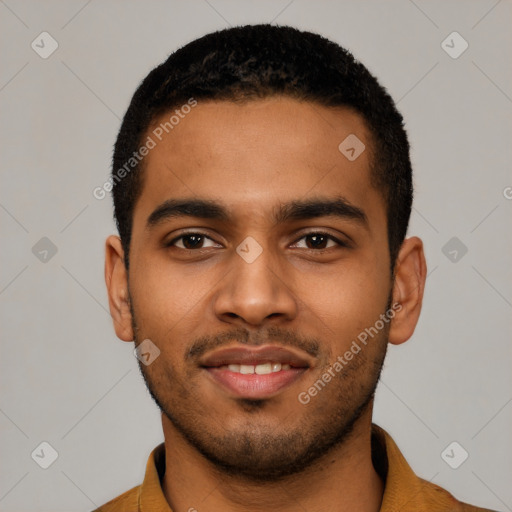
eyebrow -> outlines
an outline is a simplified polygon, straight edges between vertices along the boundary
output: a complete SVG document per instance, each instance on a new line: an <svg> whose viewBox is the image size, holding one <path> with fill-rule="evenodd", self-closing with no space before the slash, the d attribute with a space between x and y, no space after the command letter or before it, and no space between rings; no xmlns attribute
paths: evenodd
<svg viewBox="0 0 512 512"><path fill-rule="evenodd" d="M368 228L368 220L364 210L352 204L345 198L339 196L334 198L317 197L304 200L296 200L277 206L273 212L273 220L276 225L291 221L304 220L327 216L332 216L355 221ZM150 215L147 220L146 229L150 229L172 218L189 217L222 221L226 222L231 219L229 211L223 204L213 200L193 198L195 199L169 199L158 206Z"/></svg>

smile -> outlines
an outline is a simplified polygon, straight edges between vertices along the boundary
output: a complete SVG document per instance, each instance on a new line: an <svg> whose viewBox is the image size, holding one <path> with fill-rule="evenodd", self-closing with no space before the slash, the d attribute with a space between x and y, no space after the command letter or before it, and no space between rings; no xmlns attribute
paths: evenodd
<svg viewBox="0 0 512 512"><path fill-rule="evenodd" d="M200 361L200 367L206 372L207 376L218 390L228 394L231 398L262 399L274 397L298 380L314 363L313 357L295 348L271 345L252 347L236 345L211 352Z"/></svg>
<svg viewBox="0 0 512 512"><path fill-rule="evenodd" d="M284 370L290 370L291 366L288 364L282 364L278 362L268 362L263 364L253 365L239 364L235 364L223 365L218 369L224 370L228 370L232 372L244 374L253 374L264 375L277 372Z"/></svg>
<svg viewBox="0 0 512 512"><path fill-rule="evenodd" d="M289 364L273 363L269 362L255 365L230 364L217 367L209 367L205 368L208 377L214 384L218 388L232 398L259 399L268 399L277 395L298 380L308 369L304 367L293 367Z"/></svg>

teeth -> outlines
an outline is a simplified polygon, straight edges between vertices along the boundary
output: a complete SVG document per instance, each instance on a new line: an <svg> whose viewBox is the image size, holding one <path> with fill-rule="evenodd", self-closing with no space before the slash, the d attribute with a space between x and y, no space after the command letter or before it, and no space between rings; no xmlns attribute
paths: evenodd
<svg viewBox="0 0 512 512"><path fill-rule="evenodd" d="M243 374L254 374L255 370L255 369L254 365L240 365L240 373Z"/></svg>
<svg viewBox="0 0 512 512"><path fill-rule="evenodd" d="M259 375L269 374L273 372L271 363L266 363L264 364L260 364L255 367L255 373Z"/></svg>
<svg viewBox="0 0 512 512"><path fill-rule="evenodd" d="M290 370L291 368L290 364L285 364L268 362L256 365L233 364L225 365L221 366L220 369L228 370L232 372L244 374L253 374L264 375L277 372L284 370Z"/></svg>

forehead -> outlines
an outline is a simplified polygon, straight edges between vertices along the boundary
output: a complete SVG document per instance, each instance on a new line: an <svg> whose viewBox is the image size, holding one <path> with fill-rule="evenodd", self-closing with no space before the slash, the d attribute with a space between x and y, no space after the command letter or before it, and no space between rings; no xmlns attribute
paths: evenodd
<svg viewBox="0 0 512 512"><path fill-rule="evenodd" d="M154 146L145 157L143 188L134 213L134 221L140 217L147 218L158 204L175 197L197 197L219 199L241 217L255 218L274 212L276 203L323 195L342 196L355 205L367 204L371 208L385 210L382 197L370 184L371 142L369 132L361 116L347 108L331 108L283 97L277 97L240 104L227 101L198 102L195 107L182 110L178 107L156 119L146 135L153 140ZM359 153L363 143L365 148L356 159L348 158L354 154L352 147Z"/></svg>

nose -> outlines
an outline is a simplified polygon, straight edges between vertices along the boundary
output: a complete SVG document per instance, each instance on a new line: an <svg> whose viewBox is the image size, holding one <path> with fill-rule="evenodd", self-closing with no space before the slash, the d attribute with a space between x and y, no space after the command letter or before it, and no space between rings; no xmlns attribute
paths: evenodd
<svg viewBox="0 0 512 512"><path fill-rule="evenodd" d="M298 302L293 290L293 284L290 276L269 249L265 249L253 260L242 252L234 252L230 265L230 269L220 284L220 288L214 297L214 308L216 316L224 322L241 325L259 326L268 321L277 322L284 322L293 320L297 316Z"/></svg>

